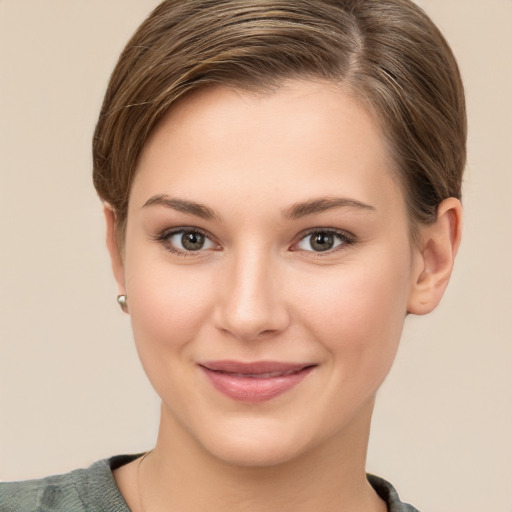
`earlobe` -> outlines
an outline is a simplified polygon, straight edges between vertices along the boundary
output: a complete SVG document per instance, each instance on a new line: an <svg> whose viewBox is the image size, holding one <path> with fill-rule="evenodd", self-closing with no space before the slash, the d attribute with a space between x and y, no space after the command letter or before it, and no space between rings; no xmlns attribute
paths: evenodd
<svg viewBox="0 0 512 512"><path fill-rule="evenodd" d="M411 292L408 305L408 312L417 315L422 315L431 312L440 302L450 279L456 254L460 245L462 226L462 207L460 201L454 198L447 198L438 207L437 219L434 223L421 228L421 240L413 266L413 279Z"/></svg>
<svg viewBox="0 0 512 512"><path fill-rule="evenodd" d="M124 265L116 234L116 217L113 208L107 203L104 204L104 213L106 224L106 244L110 255L112 268L118 287L118 293L121 295L126 295L124 273Z"/></svg>

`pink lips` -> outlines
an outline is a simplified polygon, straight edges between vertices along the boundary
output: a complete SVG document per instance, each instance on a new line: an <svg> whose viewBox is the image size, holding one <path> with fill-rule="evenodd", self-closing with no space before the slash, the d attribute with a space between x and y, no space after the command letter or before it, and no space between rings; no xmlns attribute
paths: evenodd
<svg viewBox="0 0 512 512"><path fill-rule="evenodd" d="M216 389L228 397L240 401L251 403L260 403L272 399L294 387L303 380L305 376L311 372L315 365L307 364L286 363L271 361L263 361L248 363L233 361L211 361L198 364Z"/></svg>

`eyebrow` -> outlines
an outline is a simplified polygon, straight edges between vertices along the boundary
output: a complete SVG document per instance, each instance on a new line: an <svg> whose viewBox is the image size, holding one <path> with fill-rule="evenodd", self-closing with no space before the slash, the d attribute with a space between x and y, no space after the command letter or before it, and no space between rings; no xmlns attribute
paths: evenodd
<svg viewBox="0 0 512 512"><path fill-rule="evenodd" d="M294 204L290 207L282 211L283 218L290 220L295 220L310 215L321 213L331 209L343 207L371 211L376 211L375 207L353 199L333 197L322 197ZM159 205L208 220L216 219L222 221L221 216L212 209L202 204L192 201L177 198L173 198L165 194L160 194L150 197L142 207L143 208L155 205Z"/></svg>
<svg viewBox="0 0 512 512"><path fill-rule="evenodd" d="M323 197L295 204L288 208L282 212L284 218L292 220L304 217L309 215L321 213L328 210L341 207L350 208L361 210L376 211L375 207L353 199L334 197Z"/></svg>
<svg viewBox="0 0 512 512"><path fill-rule="evenodd" d="M196 202L177 198L173 198L165 194L161 194L150 197L142 207L143 208L155 205L160 205L181 212L196 216L206 220L212 220L214 219L221 220L219 215L212 209L206 206Z"/></svg>

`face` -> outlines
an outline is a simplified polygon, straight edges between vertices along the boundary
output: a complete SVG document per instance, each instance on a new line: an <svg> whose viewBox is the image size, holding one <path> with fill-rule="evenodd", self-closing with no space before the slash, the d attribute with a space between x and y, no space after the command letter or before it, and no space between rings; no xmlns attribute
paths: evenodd
<svg viewBox="0 0 512 512"><path fill-rule="evenodd" d="M144 149L130 197L121 288L126 291L137 348L144 367L163 404L162 422L208 453L226 461L244 465L262 465L283 462L330 443L353 444L368 429L375 393L390 369L398 344L416 271L403 194L397 182L378 123L351 96L328 82L290 81L270 95L258 95L220 87L200 90L179 103L156 130Z"/></svg>

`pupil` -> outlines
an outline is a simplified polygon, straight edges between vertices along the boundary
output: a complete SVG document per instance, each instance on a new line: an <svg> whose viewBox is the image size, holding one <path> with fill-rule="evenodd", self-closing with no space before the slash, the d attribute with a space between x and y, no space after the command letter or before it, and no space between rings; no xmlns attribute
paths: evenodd
<svg viewBox="0 0 512 512"><path fill-rule="evenodd" d="M192 251L201 249L204 244L204 236L199 233L191 232L183 234L182 239L182 244L184 248L188 250L192 250Z"/></svg>
<svg viewBox="0 0 512 512"><path fill-rule="evenodd" d="M311 243L312 248L317 251L324 251L328 250L332 248L334 244L334 240L333 235L325 233L318 233L313 236Z"/></svg>

